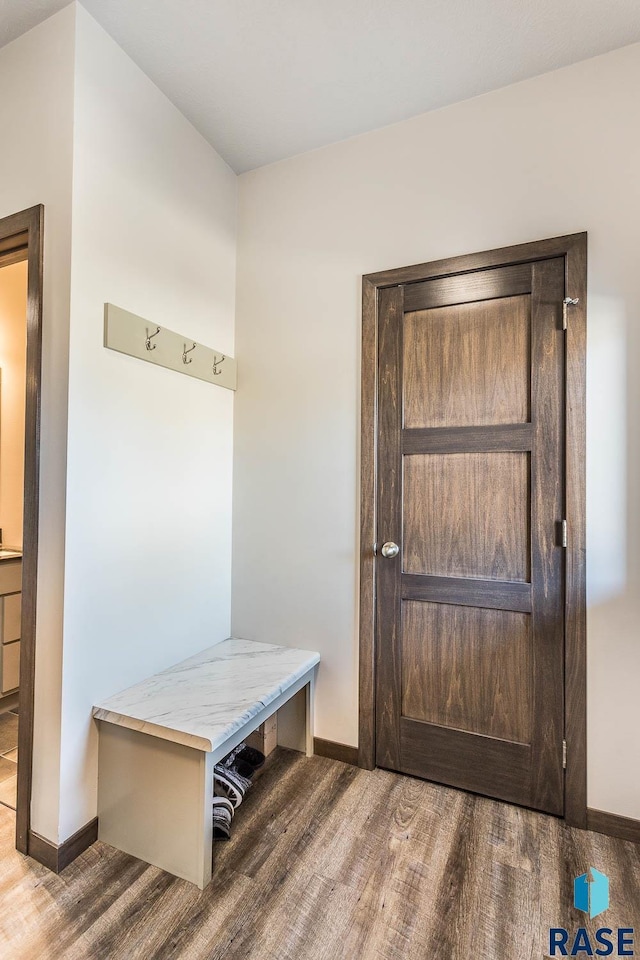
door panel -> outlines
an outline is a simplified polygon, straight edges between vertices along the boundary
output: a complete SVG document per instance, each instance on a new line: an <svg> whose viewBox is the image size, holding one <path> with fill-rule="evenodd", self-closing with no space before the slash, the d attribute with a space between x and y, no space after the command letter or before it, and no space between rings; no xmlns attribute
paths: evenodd
<svg viewBox="0 0 640 960"><path fill-rule="evenodd" d="M530 386L530 296L519 296L451 306L405 314L403 345L404 427L409 428L522 423L529 421ZM424 377L425 368L430 374Z"/></svg>
<svg viewBox="0 0 640 960"><path fill-rule="evenodd" d="M564 290L564 258L555 258L383 289L379 294L378 543L395 540L401 549L395 558L376 560L376 697L377 761L380 765L556 813L563 810L563 558L558 533L564 502L563 456L564 338L561 321Z"/></svg>
<svg viewBox="0 0 640 960"><path fill-rule="evenodd" d="M409 312L456 304L476 302L525 294L529 294L531 289L531 263L524 263L490 269L485 269L432 279L424 282L407 284L405 288L404 309Z"/></svg>
<svg viewBox="0 0 640 960"><path fill-rule="evenodd" d="M406 573L446 576L528 581L530 566L529 527L530 509L529 486L529 454L522 452L467 453L412 455L404 456L403 568Z"/></svg>
<svg viewBox="0 0 640 960"><path fill-rule="evenodd" d="M531 687L531 654L530 615L495 609L482 609L427 602L405 601L403 605L402 644L402 713L405 717L522 743L530 743L532 704L526 693ZM429 663L428 673L424 669L425 661Z"/></svg>

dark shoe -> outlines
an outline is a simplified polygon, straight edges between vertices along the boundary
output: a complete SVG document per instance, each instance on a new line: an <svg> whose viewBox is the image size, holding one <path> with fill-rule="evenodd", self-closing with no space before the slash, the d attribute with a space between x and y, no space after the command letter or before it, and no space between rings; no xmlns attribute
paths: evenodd
<svg viewBox="0 0 640 960"><path fill-rule="evenodd" d="M230 840L231 825L234 812L233 804L225 797L215 796L213 802L213 839Z"/></svg>
<svg viewBox="0 0 640 960"><path fill-rule="evenodd" d="M241 804L247 789L251 784L250 779L244 776L234 768L230 768L222 764L216 764L214 771L214 790L217 796L221 796L225 798L232 804L232 808L235 809Z"/></svg>
<svg viewBox="0 0 640 960"><path fill-rule="evenodd" d="M253 773L265 764L265 755L260 751L249 746L245 746L236 754L233 765L238 769L239 762L252 768Z"/></svg>

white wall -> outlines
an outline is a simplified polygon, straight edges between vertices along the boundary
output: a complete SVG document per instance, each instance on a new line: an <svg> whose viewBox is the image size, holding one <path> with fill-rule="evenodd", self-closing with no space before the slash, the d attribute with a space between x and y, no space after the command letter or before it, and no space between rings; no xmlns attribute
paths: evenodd
<svg viewBox="0 0 640 960"><path fill-rule="evenodd" d="M46 205L45 220L42 402L39 563L32 816L32 828L45 836L56 839L58 822L60 739L60 702L64 560L67 390L73 105L74 38L74 8L68 8L0 50L0 218L40 203Z"/></svg>
<svg viewBox="0 0 640 960"><path fill-rule="evenodd" d="M240 179L237 342L241 379L236 404L233 631L238 635L321 650L316 722L318 736L350 744L357 744L357 441L359 426L360 277L363 273L587 229L589 233L588 506L589 603L589 805L624 815L640 818L640 736L636 699L640 676L640 435L638 431L640 342L640 126L636 121L640 71L640 46L636 45L406 122L243 175Z"/></svg>
<svg viewBox="0 0 640 960"><path fill-rule="evenodd" d="M233 393L118 354L103 348L103 304L109 301L223 351L234 354L236 177L209 145L84 10L77 7L69 414L60 839L65 839L96 814L97 736L90 709L95 702L229 635Z"/></svg>
<svg viewBox="0 0 640 960"><path fill-rule="evenodd" d="M24 444L25 440L26 370L27 262L24 260L0 269L0 525L5 546L21 548L23 539Z"/></svg>

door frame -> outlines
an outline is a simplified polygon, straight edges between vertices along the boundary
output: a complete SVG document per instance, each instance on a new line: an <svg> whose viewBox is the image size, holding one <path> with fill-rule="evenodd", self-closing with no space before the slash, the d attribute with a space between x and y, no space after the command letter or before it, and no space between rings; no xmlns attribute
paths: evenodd
<svg viewBox="0 0 640 960"><path fill-rule="evenodd" d="M22 575L22 606L18 735L18 779L16 813L16 849L28 855L31 804L34 714L39 507L42 336L44 206L38 205L0 220L0 267L26 259L28 265L26 387L23 544Z"/></svg>
<svg viewBox="0 0 640 960"><path fill-rule="evenodd" d="M565 517L567 521L568 543L565 554L565 737L567 748L564 821L573 826L587 828L586 732L586 469L586 354L587 232L580 233L364 275L362 281L361 430L360 463L360 592L359 615L359 765L370 770L375 767L375 676L376 534L378 347L378 291L384 288L501 266L559 257L565 260L565 295L580 301L569 308L565 344Z"/></svg>

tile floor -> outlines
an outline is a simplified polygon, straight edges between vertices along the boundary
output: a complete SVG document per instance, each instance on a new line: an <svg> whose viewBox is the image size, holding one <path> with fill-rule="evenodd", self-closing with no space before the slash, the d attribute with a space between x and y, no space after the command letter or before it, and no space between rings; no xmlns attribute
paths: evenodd
<svg viewBox="0 0 640 960"><path fill-rule="evenodd" d="M0 714L0 804L16 810L17 769L18 717L17 710Z"/></svg>

